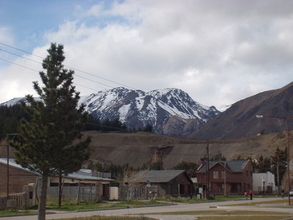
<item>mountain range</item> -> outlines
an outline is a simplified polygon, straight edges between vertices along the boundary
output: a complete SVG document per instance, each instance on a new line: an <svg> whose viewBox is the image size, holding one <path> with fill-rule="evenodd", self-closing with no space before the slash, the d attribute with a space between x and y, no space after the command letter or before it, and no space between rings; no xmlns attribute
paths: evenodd
<svg viewBox="0 0 293 220"><path fill-rule="evenodd" d="M214 106L205 106L195 101L185 92L179 89L170 89L154 90L147 92L139 90L133 90L121 87L102 91L86 96L81 97L80 102L86 104L86 110L92 115L101 120L108 119L112 120L117 118L129 128L142 128L148 125L152 125L154 133L172 136L178 136L201 139L235 139L254 136L260 134L277 133L287 129L287 121L290 130L291 122L291 117L293 113L293 81L291 83L279 89L266 91L236 102L223 112L218 111ZM16 98L1 104L4 105L12 105L19 102L20 98ZM256 118L256 115L270 116L271 117Z"/></svg>
<svg viewBox="0 0 293 220"><path fill-rule="evenodd" d="M153 90L148 92L146 92L139 90L132 90L121 87L112 89L104 90L86 97L82 101L86 106L86 110L93 116L101 120L108 119L113 120L117 118L128 127L137 129L142 128L148 125L152 125L154 132L159 134L175 136L186 136L200 128L200 127L220 113L214 106L209 107L201 104L195 101L185 92L179 89L170 88L172 89Z"/></svg>

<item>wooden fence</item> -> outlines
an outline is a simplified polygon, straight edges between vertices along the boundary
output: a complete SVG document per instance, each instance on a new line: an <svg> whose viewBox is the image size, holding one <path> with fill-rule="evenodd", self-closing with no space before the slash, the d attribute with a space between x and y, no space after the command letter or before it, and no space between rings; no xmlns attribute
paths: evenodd
<svg viewBox="0 0 293 220"><path fill-rule="evenodd" d="M157 186L155 186L149 187L145 185L133 186L128 186L130 185L124 186L125 185L120 185L119 188L119 199L124 200L140 199L153 199L157 196L158 192L158 190Z"/></svg>
<svg viewBox="0 0 293 220"><path fill-rule="evenodd" d="M6 197L8 196L0 196L0 210L11 209L26 209L30 207L29 197L29 193L27 192L24 192L20 193L10 194L8 198Z"/></svg>

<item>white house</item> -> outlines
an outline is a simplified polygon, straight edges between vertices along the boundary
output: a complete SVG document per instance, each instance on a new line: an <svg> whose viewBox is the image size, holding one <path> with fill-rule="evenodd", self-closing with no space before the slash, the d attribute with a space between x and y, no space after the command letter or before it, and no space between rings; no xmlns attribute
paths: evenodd
<svg viewBox="0 0 293 220"><path fill-rule="evenodd" d="M270 172L265 172L267 173L253 173L253 191L256 193L262 194L263 193L271 193L276 190L275 181L275 175Z"/></svg>

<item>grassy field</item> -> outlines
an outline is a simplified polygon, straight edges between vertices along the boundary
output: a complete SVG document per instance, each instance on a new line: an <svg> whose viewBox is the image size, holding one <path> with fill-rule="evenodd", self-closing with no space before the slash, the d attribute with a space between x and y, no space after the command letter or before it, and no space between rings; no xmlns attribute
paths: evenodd
<svg viewBox="0 0 293 220"><path fill-rule="evenodd" d="M78 218L56 219L54 220L153 220L153 218L150 218L142 216L138 217L126 216L92 216L90 217Z"/></svg>
<svg viewBox="0 0 293 220"><path fill-rule="evenodd" d="M223 201L227 201L240 200L245 199L240 195L236 195L224 196L220 195L215 197L215 200L201 200L194 198L183 198L161 199L149 200L123 201L113 201L93 202L95 201L87 202L81 202L78 204L76 204L75 200L62 200L62 208L58 209L57 206L57 199L47 199L47 212L54 212L54 210L67 211L90 210L114 209L117 208L127 208L147 206L156 206L169 204L176 203L193 203L204 202ZM218 220L220 216L224 216L226 220L227 219L232 219L236 212L218 212L218 210L215 210L207 212L192 212L178 213L181 215L205 215L209 214L214 213L213 215L217 215ZM32 214L37 212L37 206L32 209L28 210L22 210L0 211L0 216L6 215L25 214ZM117 217L116 220L126 220L131 219L137 220L148 219L142 216L141 218L126 216L128 217ZM99 219L103 220L108 218L104 216L97 216L90 218L78 218L84 220L95 220ZM270 212L271 216L262 216L265 217L274 217L271 219L277 219L275 215L279 217L285 216L284 218L289 216L279 213L271 213ZM283 200L263 202L262 201L261 205L267 204L282 203L282 202L286 203L286 199ZM249 204L240 204L243 205L258 205L261 203L253 202ZM249 213L241 212L240 215L246 215L248 218ZM205 218L200 217L200 219L208 219L212 216L205 216ZM168 213L171 214L179 214L177 213ZM260 219L268 219L266 218L257 218ZM240 220L237 216L237 220Z"/></svg>

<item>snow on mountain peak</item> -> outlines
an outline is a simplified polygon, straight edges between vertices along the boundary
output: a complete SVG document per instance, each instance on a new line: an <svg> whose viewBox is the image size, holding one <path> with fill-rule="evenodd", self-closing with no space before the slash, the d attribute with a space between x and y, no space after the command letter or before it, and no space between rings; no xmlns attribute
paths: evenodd
<svg viewBox="0 0 293 220"><path fill-rule="evenodd" d="M131 128L142 128L149 124L153 126L153 131L157 133L172 135L184 136L187 132L191 132L197 129L209 120L216 116L220 112L215 108L202 105L195 101L185 92L180 89L170 88L154 90L147 92L140 90L133 90L122 87L104 90L80 98L79 104L83 104L86 106L85 110L100 120L110 119L111 120L118 119L128 127ZM5 103L15 104L20 98Z"/></svg>
<svg viewBox="0 0 293 220"><path fill-rule="evenodd" d="M118 118L129 127L133 127L137 128L146 126L147 124L151 124L156 132L160 133L164 133L163 131L164 123L167 123L171 116L177 120L186 122L186 120L198 120L197 124L201 124L205 123L219 113L216 109L202 105L196 102L185 92L179 89L173 88L154 90L147 92L139 90L133 90L122 87L112 89L104 90L90 96L85 102L88 112L101 120L103 120L107 118L112 120Z"/></svg>

